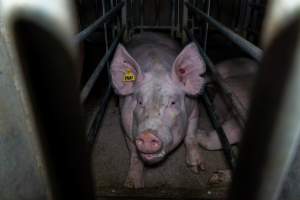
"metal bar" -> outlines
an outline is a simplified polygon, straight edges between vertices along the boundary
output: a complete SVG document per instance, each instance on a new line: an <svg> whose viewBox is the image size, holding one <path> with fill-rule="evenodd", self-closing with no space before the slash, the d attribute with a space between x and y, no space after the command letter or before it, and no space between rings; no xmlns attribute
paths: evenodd
<svg viewBox="0 0 300 200"><path fill-rule="evenodd" d="M97 66L93 73L83 88L80 94L80 99L82 104L85 101L94 85L98 77L105 66L106 63L113 53L121 38L125 29L124 26L118 34L116 38L113 42L108 50Z"/></svg>
<svg viewBox="0 0 300 200"><path fill-rule="evenodd" d="M0 164L1 162L0 173L0 199L6 199L17 200L22 196L23 199L47 199L47 186L45 177L40 175L45 171L44 166L39 163L41 152L35 145L37 139L35 137L34 122L31 116L27 111L28 107L27 108L28 99L24 98L22 84L19 84L20 80L16 68L15 55L12 50L12 43L6 42L4 34L4 29L2 21L3 18L0 17L0 98L0 153Z"/></svg>
<svg viewBox="0 0 300 200"><path fill-rule="evenodd" d="M119 14L118 16L117 14L116 19L114 19L111 26L112 36L112 38L115 38L115 33L116 23L117 21L115 20L118 19ZM115 0L110 0L110 9L114 7L114 2L113 1Z"/></svg>
<svg viewBox="0 0 300 200"><path fill-rule="evenodd" d="M9 9L5 9L6 21L10 29L11 36L17 53L19 78L18 89L23 100L22 105L27 105L22 108L26 111L26 123L34 122L30 129L34 130L36 141L21 141L33 145L32 149L39 149L41 152L32 152L35 158L39 159L37 168L44 169L39 175L47 181L46 195L39 193L40 197L30 198L26 194L37 190L34 188L15 198L9 195L9 199L84 199L90 200L94 199L94 190L90 165L90 155L87 148L84 132L84 125L79 98L79 83L75 77L75 67L76 63L75 56L75 48L72 44L71 38L75 29L69 1L56 0L47 5L44 1L28 0L25 1L8 1L4 3L11 4ZM31 174L34 171L26 171L27 175L26 182L17 186L19 189L31 183ZM20 149L20 154L23 155L22 149ZM32 187L39 187L37 184Z"/></svg>
<svg viewBox="0 0 300 200"><path fill-rule="evenodd" d="M204 37L203 48L205 52L207 48L207 42L208 34L209 24L210 23L206 22L205 27L205 32ZM207 0L207 8L206 10L207 16L210 16L210 9L211 1L209 0Z"/></svg>
<svg viewBox="0 0 300 200"><path fill-rule="evenodd" d="M79 43L83 41L85 39L92 33L100 26L112 19L117 13L121 11L121 10L124 5L124 1L123 1L120 3L115 7L106 13L107 14L103 16L98 19L90 25L75 36L74 41L75 43Z"/></svg>
<svg viewBox="0 0 300 200"><path fill-rule="evenodd" d="M214 129L215 129L217 133L223 148L224 153L226 160L228 164L231 169L234 169L236 165L236 160L227 137L222 127L222 124L218 121L219 118L215 109L209 97L207 92L206 91L201 95L201 99L208 114L210 120Z"/></svg>
<svg viewBox="0 0 300 200"><path fill-rule="evenodd" d="M172 26L135 26L131 28L134 29L163 29L167 30L168 29L172 29Z"/></svg>
<svg viewBox="0 0 300 200"><path fill-rule="evenodd" d="M132 0L130 0L130 6L128 6L128 0L127 0L125 1L124 2L124 6L123 6L120 18L121 22L120 27L119 25L118 31L122 30L121 29L121 27L125 27L125 30L123 36L124 41L127 41L130 36L129 37L128 28L128 22L130 19L129 25L132 25L133 24L133 20L131 16L131 18L127 16L127 11L128 9L132 11L133 10L132 7Z"/></svg>
<svg viewBox="0 0 300 200"><path fill-rule="evenodd" d="M204 12L187 2L185 2L185 5L195 14L197 14L201 16L216 28L222 33L229 39L253 58L258 61L260 61L262 57L263 51L259 48L254 45L234 32L217 21L211 17L205 14Z"/></svg>
<svg viewBox="0 0 300 200"><path fill-rule="evenodd" d="M225 99L229 105L231 105L234 110L233 110L238 117L238 121L241 126L244 127L245 125L247 114L246 110L242 104L239 100L235 95L228 91L229 86L221 79L214 65L210 59L201 47L198 42L188 29L184 28L190 40L194 41L196 44L201 55L206 63L209 70L212 74L212 76L213 80L217 83L222 92L225 96Z"/></svg>
<svg viewBox="0 0 300 200"><path fill-rule="evenodd" d="M229 165L233 170L234 168L236 163L235 159L236 160L232 150L231 151L231 146L225 133L220 122L219 122L217 114L210 100L206 91L205 91L202 96L202 101L204 104L208 114L213 126L215 129L219 137L224 151L225 157ZM203 50L199 45L199 44L192 35L186 28L185 30L187 35L189 39L195 42L199 50L199 51L203 58L213 75L213 77L217 77L217 73L214 66ZM223 88L223 92L231 95L224 87L221 82L220 84L218 78L217 81L220 85L220 88Z"/></svg>
<svg viewBox="0 0 300 200"><path fill-rule="evenodd" d="M175 25L175 6L176 0L172 0L170 1L171 5L171 28L172 26L171 33L171 37L174 38L175 36L175 30L176 32Z"/></svg>
<svg viewBox="0 0 300 200"><path fill-rule="evenodd" d="M144 26L144 0L140 0L140 21L141 27L143 26ZM141 28L141 33L142 31L143 33L143 29Z"/></svg>
<svg viewBox="0 0 300 200"><path fill-rule="evenodd" d="M183 28L188 26L188 11L189 11L186 6L183 6L182 21L181 34L182 44L185 44L187 40L187 37L185 31L184 32ZM188 3L188 0L184 0L184 3Z"/></svg>
<svg viewBox="0 0 300 200"><path fill-rule="evenodd" d="M98 131L101 125L101 123L105 113L109 99L112 93L112 87L110 81L107 88L107 89L103 98L102 99L100 104L97 110L91 120L91 125L88 129L88 133L87 138L89 144L94 144L95 140L97 136Z"/></svg>
<svg viewBox="0 0 300 200"><path fill-rule="evenodd" d="M264 42L266 49L259 76L257 78L250 109L249 116L245 131L243 135L244 139L241 148L239 165L233 183L233 190L229 199L238 200L238 199L251 200L277 200L284 186L284 180L291 165L292 160L297 157L296 152L300 137L300 125L299 121L300 115L300 56L300 17L299 13L300 1L289 1L279 0L270 2L264 29ZM294 196L289 193L285 199L298 199L300 195ZM299 176L299 170L293 176ZM289 183L289 187L295 187Z"/></svg>
<svg viewBox="0 0 300 200"><path fill-rule="evenodd" d="M159 26L160 24L160 12L159 14L160 8L160 2L159 0L155 0L154 3L154 7L155 11L154 9L155 15L154 24L155 26Z"/></svg>
<svg viewBox="0 0 300 200"><path fill-rule="evenodd" d="M107 27L107 23L104 23L104 29L105 45L105 49L107 53L109 45L108 40L108 34ZM106 7L107 7L105 3L105 0L102 0L102 11L104 16L106 12ZM108 68L109 65L109 62L107 60L106 64Z"/></svg>

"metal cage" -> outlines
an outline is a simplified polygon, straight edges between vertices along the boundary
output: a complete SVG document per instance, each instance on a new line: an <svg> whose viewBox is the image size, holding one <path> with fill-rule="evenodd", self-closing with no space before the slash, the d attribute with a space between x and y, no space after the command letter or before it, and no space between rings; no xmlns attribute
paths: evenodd
<svg viewBox="0 0 300 200"><path fill-rule="evenodd" d="M299 39L298 35L299 21L298 9L300 2L296 0L286 3L282 0L269 1L263 34L264 52L257 44L266 2L255 0L232 0L232 6L234 11L232 20L225 25L220 21L222 1L200 0L177 0L163 1L167 6L166 21L162 20L160 9L162 1L152 1L153 9L152 16L147 18L146 0L95 0L96 11L99 18L86 27L80 22L81 31L75 35L75 6L68 1L52 0L54 1L22 0L2 1L0 5L3 12L3 20L9 30L1 30L1 60L0 77L1 105L4 111L0 110L0 122L7 125L0 128L1 132L0 147L5 147L1 159L11 152L11 159L18 159L18 146L12 141L16 138L21 141L26 141L20 147L30 159L23 166L32 171L30 182L39 184L32 186L28 186L28 190L36 192L22 194L27 199L51 198L56 199L68 199L72 198L95 199L90 166L90 149L95 140L112 91L112 86L109 80L105 84L105 91L88 121L84 120L82 108L101 74L105 74L113 53L120 41L129 41L133 34L149 30L166 32L183 43L194 41L206 63L210 75L224 94L228 102L239 117L239 123L246 129L239 159L232 151L207 92L200 97L206 108L212 124L216 130L223 146L225 158L236 173L229 199L276 199L280 196L287 173L294 158L299 138L300 126L298 120L300 112L300 101L299 86L300 64L298 59ZM226 84L221 80L209 55L208 48L210 28L214 29L235 45L245 54L260 63L261 67L257 80L249 116L247 116L237 97L230 93ZM75 72L78 61L76 50L84 41L91 40L91 35L100 29L103 35L105 53L79 92L80 84ZM145 191L117 192L108 191L96 196L100 198L161 198L224 199L222 195L210 196L202 190L195 194L184 194L179 191L173 193L149 195ZM21 195L13 184L3 187L2 191L7 192L6 199L18 199ZM19 171L14 175L19 177L17 184L26 185L26 172ZM0 173L0 180L8 180L7 174ZM5 171L11 167L8 163L0 167ZM12 112L18 113L21 122L16 124L17 117ZM75 2L80 6L84 1L79 0ZM12 138L7 137L14 132L16 136ZM11 102L16 105L16 110L8 108L14 106ZM269 90L270 84L277 89ZM216 13L211 13L213 5ZM281 51L288 46L290 50ZM290 196L296 194L291 191ZM16 163L21 164L19 159Z"/></svg>

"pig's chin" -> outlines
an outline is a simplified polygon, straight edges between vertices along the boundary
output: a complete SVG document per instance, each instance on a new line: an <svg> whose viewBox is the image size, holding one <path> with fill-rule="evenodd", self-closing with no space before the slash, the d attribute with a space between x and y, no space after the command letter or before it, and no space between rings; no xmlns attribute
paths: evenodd
<svg viewBox="0 0 300 200"><path fill-rule="evenodd" d="M139 154L143 161L147 164L152 165L158 163L163 160L164 160L165 156L165 152L163 151L161 151L161 152L153 154L148 154L142 153L140 152Z"/></svg>

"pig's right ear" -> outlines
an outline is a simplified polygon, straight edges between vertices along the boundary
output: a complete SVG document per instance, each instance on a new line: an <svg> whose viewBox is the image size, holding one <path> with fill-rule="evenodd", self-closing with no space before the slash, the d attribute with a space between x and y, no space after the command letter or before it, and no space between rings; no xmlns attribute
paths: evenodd
<svg viewBox="0 0 300 200"><path fill-rule="evenodd" d="M129 54L125 48L122 44L119 44L114 55L114 57L111 64L110 70L112 78L112 83L116 93L120 95L128 95L133 93L136 86L138 82L140 82L143 78L143 76L140 68L138 64Z"/></svg>

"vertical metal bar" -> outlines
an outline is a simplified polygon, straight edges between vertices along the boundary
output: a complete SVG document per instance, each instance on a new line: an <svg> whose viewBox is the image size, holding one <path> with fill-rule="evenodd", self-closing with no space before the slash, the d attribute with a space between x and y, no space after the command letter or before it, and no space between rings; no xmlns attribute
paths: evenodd
<svg viewBox="0 0 300 200"><path fill-rule="evenodd" d="M107 27L107 23L104 23L104 32L105 40L105 44L106 54L107 52L109 47L108 36ZM106 5L105 0L102 0L102 8L103 16L105 15L106 11ZM109 66L109 62L108 60L106 64L107 66L108 68Z"/></svg>
<svg viewBox="0 0 300 200"><path fill-rule="evenodd" d="M234 14L233 17L234 17L232 21L232 27L234 30L239 28L238 27L238 26L240 18L241 12L240 13L241 1L243 0L234 0L232 8Z"/></svg>
<svg viewBox="0 0 300 200"><path fill-rule="evenodd" d="M41 151L41 156L46 172L45 174L48 181L48 187L49 199L85 199L89 200L94 199L94 193L91 176L90 159L90 155L88 151L84 134L84 125L79 98L79 82L75 80L75 47L72 43L72 35L74 35L74 24L70 1L54 0L45 4L44 1L29 0L19 1L3 1L4 11L8 25L10 29L18 56L20 77L21 81L19 85L28 105L28 117L31 119L26 119L34 122L34 126L30 128L35 130L38 145Z"/></svg>
<svg viewBox="0 0 300 200"><path fill-rule="evenodd" d="M111 23L111 26L112 38L115 38L115 31L116 27L117 23L116 25L117 19L118 18L116 15L115 19L114 17ZM112 9L114 6L114 0L110 0L110 8L108 9Z"/></svg>
<svg viewBox="0 0 300 200"><path fill-rule="evenodd" d="M217 133L223 148L225 157L227 162L231 169L234 169L236 165L236 157L231 149L231 146L221 124L218 119L219 119L210 99L205 89L204 93L201 98L207 112L210 120ZM217 83L221 90L229 100L230 101L232 100L232 94L227 91L225 86L224 84L218 76L215 67L212 62L206 54L190 31L187 29L185 29L186 32L188 37L191 41L195 42L198 48L199 52L203 58L207 66L209 71L212 75L213 80ZM231 102L230 102L233 106L235 109L235 105Z"/></svg>
<svg viewBox="0 0 300 200"><path fill-rule="evenodd" d="M262 56L262 50L254 45L250 42L245 39L222 24L213 18L207 15L202 11L201 10L196 8L192 5L188 3L184 3L187 5L191 12L198 14L206 20L212 25L216 28L225 36L247 53L247 54L253 58L259 62Z"/></svg>
<svg viewBox="0 0 300 200"><path fill-rule="evenodd" d="M205 27L204 37L203 44L203 48L205 52L207 48L207 44L208 32L209 26L208 22L206 22ZM210 16L210 10L211 0L207 0L206 14L209 16Z"/></svg>
<svg viewBox="0 0 300 200"><path fill-rule="evenodd" d="M140 20L141 28L141 32L143 32L143 28L142 28L144 25L144 0L140 0L141 5L140 6Z"/></svg>
<svg viewBox="0 0 300 200"><path fill-rule="evenodd" d="M15 56L12 50L11 43L6 40L10 35L6 35L7 31L4 26L3 18L0 16L0 101L0 173L0 199L18 200L21 196L24 199L47 199L47 182L44 175L45 169L43 164L41 161L41 151L38 147L37 137L35 137L34 122L31 115L28 112L28 100L22 94L21 85L19 79L19 74L16 69Z"/></svg>
<svg viewBox="0 0 300 200"><path fill-rule="evenodd" d="M131 13L131 18L130 19L127 15L128 4L128 0L124 0L124 6L123 6L121 15L122 25L120 28L121 30L121 27L124 27L125 29L124 33L123 38L125 41L127 40L129 36L128 35L128 30L129 32L128 27L127 20L131 19L131 26L133 26L133 22L132 18L134 15L135 14ZM133 0L130 0L130 2L131 12L133 12L132 6Z"/></svg>
<svg viewBox="0 0 300 200"><path fill-rule="evenodd" d="M194 28L195 24L194 15L192 15L191 18L191 28L193 35L194 33ZM191 0L191 3L194 7L195 5L195 0Z"/></svg>
<svg viewBox="0 0 300 200"><path fill-rule="evenodd" d="M176 0L171 0L170 4L171 2L171 27L172 25L171 32L171 36L173 39L175 35L174 35L176 30L175 25L175 6Z"/></svg>
<svg viewBox="0 0 300 200"><path fill-rule="evenodd" d="M300 5L300 1L291 1L277 0L270 2L263 37L266 50L253 95L249 116L245 131L240 154L240 160L233 184L233 191L229 199L262 200L273 200L277 199L282 189L283 182L295 154L300 138L300 125L299 121L300 115L300 53L300 17L299 13ZM296 199L300 197L294 197L291 199ZM288 51L283 51L283 49L288 49Z"/></svg>
<svg viewBox="0 0 300 200"><path fill-rule="evenodd" d="M154 26L158 26L159 24L159 15L160 1L159 0L155 0L154 3L154 14L155 12Z"/></svg>
<svg viewBox="0 0 300 200"><path fill-rule="evenodd" d="M176 32L176 36L181 38L180 25L181 22L180 17L181 14L180 9L180 1L182 0L176 0L177 2L176 6L177 14L177 23Z"/></svg>
<svg viewBox="0 0 300 200"><path fill-rule="evenodd" d="M188 9L186 5L184 4L189 2L187 1L189 0L184 0L183 8L182 21L182 27L181 34L182 44L185 44L187 41L187 36L184 30L184 28L188 26Z"/></svg>

